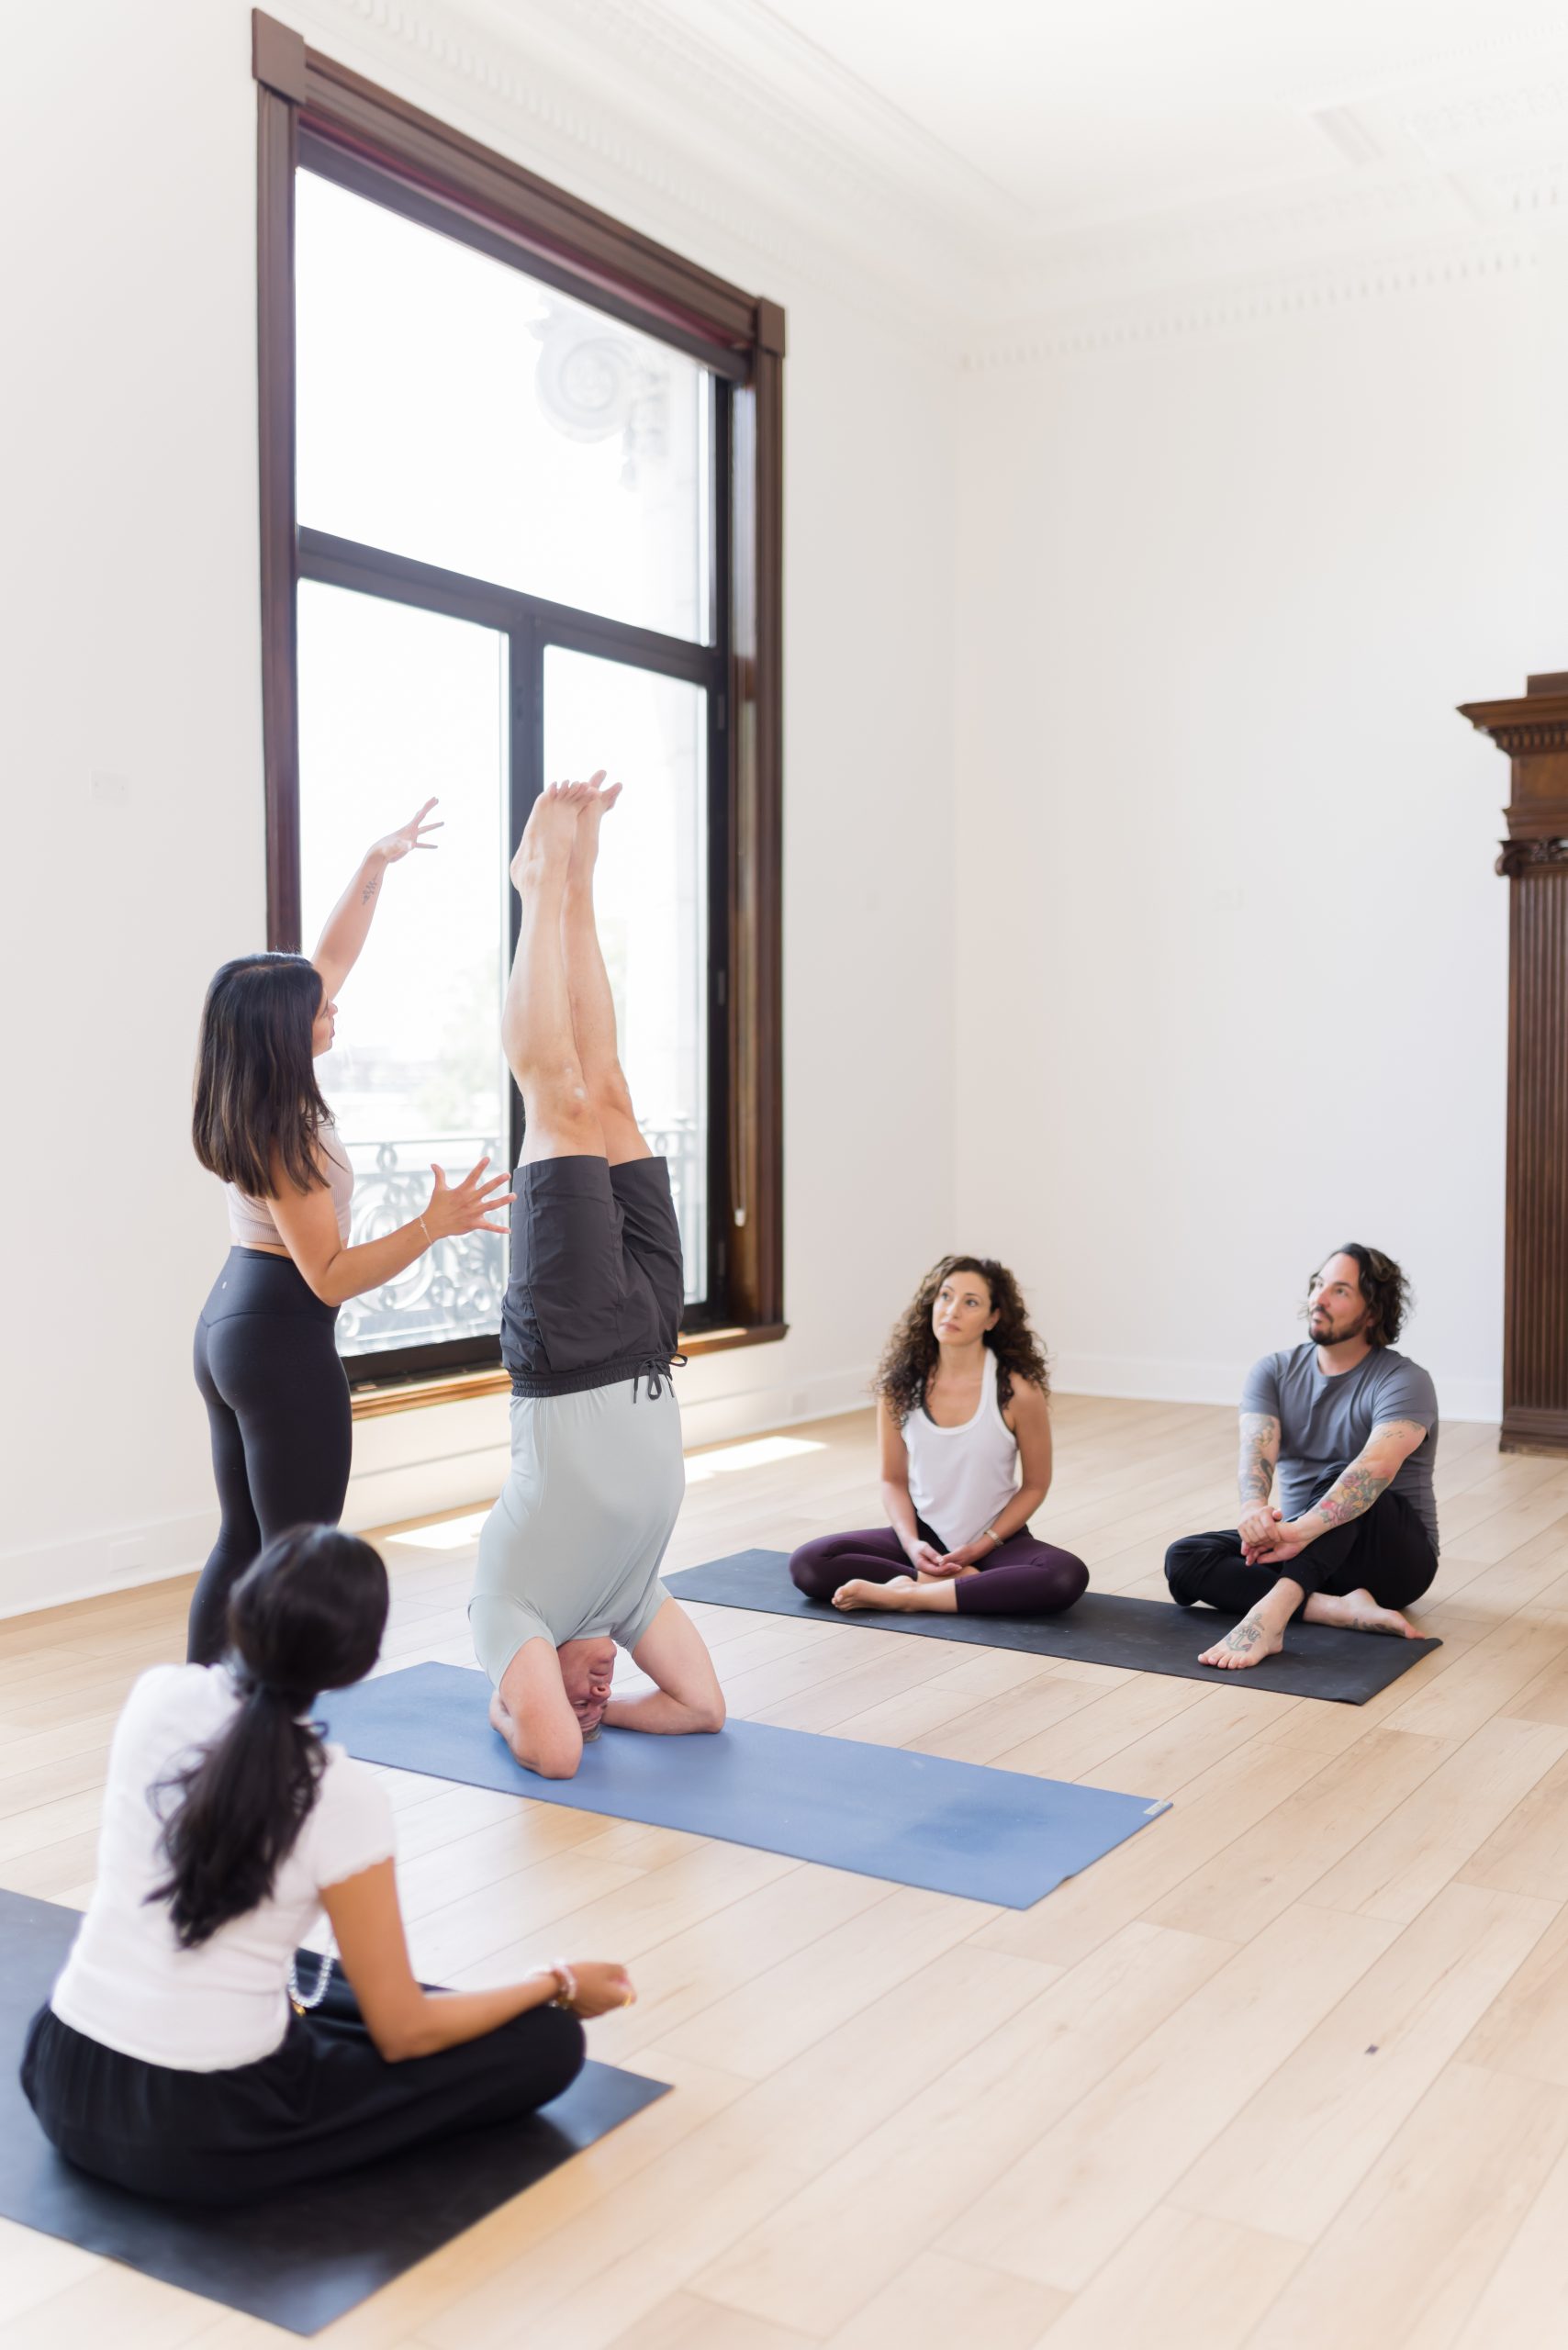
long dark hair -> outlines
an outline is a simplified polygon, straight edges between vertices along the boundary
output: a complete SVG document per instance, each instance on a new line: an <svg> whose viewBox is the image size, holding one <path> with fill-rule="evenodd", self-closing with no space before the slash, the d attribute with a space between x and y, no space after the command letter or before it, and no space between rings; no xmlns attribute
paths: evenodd
<svg viewBox="0 0 1568 2350"><path fill-rule="evenodd" d="M235 1586L230 1600L228 1664L241 1695L230 1724L189 1765L156 1785L150 1796L162 1821L161 1845L169 1874L147 1898L168 1901L176 1941L190 1950L266 1899L317 1799L327 1756L319 1729L305 1718L320 1690L348 1686L369 1672L378 1653L388 1608L388 1583L381 1559L368 1543L336 1529L319 1526L296 1528L274 1540Z"/></svg>
<svg viewBox="0 0 1568 2350"><path fill-rule="evenodd" d="M1014 1378L1035 1385L1049 1395L1048 1366L1042 1345L1031 1328L1019 1285L1011 1271L996 1260L964 1255L949 1255L939 1259L927 1274L890 1335L873 1382L873 1392L883 1399L900 1424L923 1404L940 1350L932 1322L934 1305L943 1283L956 1272L975 1272L984 1280L999 1318L983 1341L996 1357L998 1401L1004 1408L1011 1399Z"/></svg>
<svg viewBox="0 0 1568 2350"><path fill-rule="evenodd" d="M1345 1254L1353 1259L1358 1268L1360 1288L1372 1315L1365 1336L1373 1348L1392 1346L1398 1338L1404 1323L1415 1302L1408 1279L1398 1264L1379 1250L1357 1242L1347 1242L1328 1255ZM1310 1277L1308 1290L1316 1284L1322 1267Z"/></svg>
<svg viewBox="0 0 1568 2350"><path fill-rule="evenodd" d="M325 1183L315 1155L318 1131L329 1113L316 1078L311 1049L312 1028L324 998L320 974L304 956L270 951L230 960L215 973L204 1002L194 1091L193 1142L202 1165L249 1195L263 1198L274 1192L274 1156L296 1188L306 1192Z"/></svg>

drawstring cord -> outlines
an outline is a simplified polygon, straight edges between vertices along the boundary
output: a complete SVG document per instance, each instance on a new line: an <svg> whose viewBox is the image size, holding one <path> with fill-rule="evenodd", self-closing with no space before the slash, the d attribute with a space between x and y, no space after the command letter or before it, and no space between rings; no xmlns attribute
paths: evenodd
<svg viewBox="0 0 1568 2350"><path fill-rule="evenodd" d="M673 1393L673 1382L670 1375L675 1368L685 1368L688 1360L683 1353L678 1352L668 1357L659 1355L647 1357L639 1362L633 1374L632 1382L633 1402L639 1399L642 1383L646 1379L649 1401L659 1401L666 1384L669 1384Z"/></svg>

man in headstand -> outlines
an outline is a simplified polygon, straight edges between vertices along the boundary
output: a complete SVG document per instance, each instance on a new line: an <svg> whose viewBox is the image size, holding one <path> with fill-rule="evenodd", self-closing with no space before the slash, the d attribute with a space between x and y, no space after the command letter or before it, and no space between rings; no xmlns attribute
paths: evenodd
<svg viewBox="0 0 1568 2350"><path fill-rule="evenodd" d="M1394 1348L1409 1300L1401 1268L1378 1251L1352 1242L1328 1259L1308 1288L1308 1342L1262 1358L1248 1375L1240 1409L1239 1515L1236 1529L1190 1536L1170 1546L1164 1564L1171 1595L1182 1606L1204 1604L1242 1618L1198 1661L1225 1670L1249 1668L1281 1649L1292 1617L1408 1638L1421 1637L1401 1611L1428 1590L1437 1572L1439 1539L1433 1477L1439 1424L1435 1389L1429 1374ZM1270 1501L1278 1471L1279 1507Z"/></svg>
<svg viewBox="0 0 1568 2350"><path fill-rule="evenodd" d="M521 929L503 1013L503 1044L525 1105L525 1142L514 1185L510 1271L502 1316L501 1352L512 1378L510 1476L482 1532L469 1617L477 1654L494 1686L489 1718L521 1763L548 1778L571 1778L601 1724L666 1734L719 1730L725 1707L710 1655L696 1628L660 1583L658 1570L685 1493L680 1421L670 1377L683 1302L682 1252L666 1160L654 1157L638 1127L618 1056L612 997L597 934L592 890L600 821L620 794L598 774L591 782L548 786L533 808L510 871L521 898ZM655 1686L623 1698L610 1694L617 1644Z"/></svg>

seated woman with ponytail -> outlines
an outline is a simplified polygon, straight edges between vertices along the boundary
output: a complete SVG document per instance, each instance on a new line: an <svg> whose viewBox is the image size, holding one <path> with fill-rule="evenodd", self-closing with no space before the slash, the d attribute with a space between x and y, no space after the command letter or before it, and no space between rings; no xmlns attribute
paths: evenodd
<svg viewBox="0 0 1568 2350"><path fill-rule="evenodd" d="M375 1774L323 1740L309 1718L319 1693L359 1681L375 1662L388 1608L386 1570L369 1544L331 1529L304 1527L278 1538L232 1589L229 1657L221 1666L158 1666L139 1679L116 1728L110 1756L95 1890L62 1976L29 2029L21 2081L41 2125L61 2154L85 2171L146 2195L214 2206L243 2202L478 2125L520 2121L566 2090L585 2061L581 2019L626 2003L634 1996L621 1966L559 1963L503 1988L432 1994L412 1976L394 1876L391 1805ZM324 1909L335 1935L344 1982L327 1962L294 1954Z"/></svg>
<svg viewBox="0 0 1568 2350"><path fill-rule="evenodd" d="M1058 1614L1075 1603L1088 1587L1088 1569L1076 1555L1034 1538L1028 1522L1050 1489L1052 1457L1047 1362L1014 1275L996 1260L949 1255L931 1270L889 1338L876 1378L882 1497L889 1526L823 1537L805 1543L790 1560L790 1577L806 1595L846 1610L875 1609L1020 1617Z"/></svg>

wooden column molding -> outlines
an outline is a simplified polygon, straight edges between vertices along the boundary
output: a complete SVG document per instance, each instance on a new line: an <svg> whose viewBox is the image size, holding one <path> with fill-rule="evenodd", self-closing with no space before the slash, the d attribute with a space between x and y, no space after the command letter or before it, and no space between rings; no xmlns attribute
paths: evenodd
<svg viewBox="0 0 1568 2350"><path fill-rule="evenodd" d="M1511 790L1497 870L1510 884L1510 940L1503 1449L1568 1452L1568 672L1529 677L1525 697L1461 706L1461 713L1495 743L1510 760Z"/></svg>

